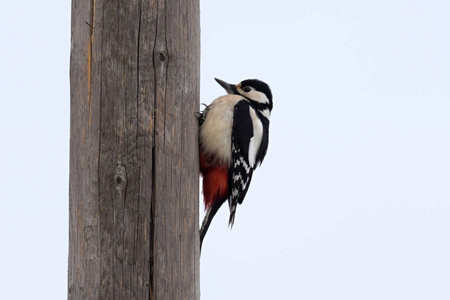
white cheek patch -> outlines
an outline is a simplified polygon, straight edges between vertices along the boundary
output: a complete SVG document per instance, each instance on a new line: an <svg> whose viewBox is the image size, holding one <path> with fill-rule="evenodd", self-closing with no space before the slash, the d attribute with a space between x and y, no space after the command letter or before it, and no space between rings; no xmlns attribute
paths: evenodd
<svg viewBox="0 0 450 300"><path fill-rule="evenodd" d="M240 84L237 87L238 92L248 98L254 101L264 104L269 104L270 101L264 93L257 91L253 88L252 87L250 92L246 92L241 89Z"/></svg>
<svg viewBox="0 0 450 300"><path fill-rule="evenodd" d="M269 104L269 100L265 94L261 92L254 90L244 94L248 97L250 99L263 104Z"/></svg>

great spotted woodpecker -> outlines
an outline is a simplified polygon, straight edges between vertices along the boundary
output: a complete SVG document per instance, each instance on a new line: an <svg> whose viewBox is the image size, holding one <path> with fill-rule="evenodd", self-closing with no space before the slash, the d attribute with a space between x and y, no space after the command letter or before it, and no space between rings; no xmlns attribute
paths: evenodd
<svg viewBox="0 0 450 300"><path fill-rule="evenodd" d="M204 109L198 116L200 128L199 133L200 159L200 171L203 178L203 193L206 212L200 231L200 247L213 218L224 202L228 200L230 211L229 226L233 226L237 204L242 204L249 187L253 172L263 161L267 151L269 139L269 118L273 106L271 90L266 83L255 79L245 80L236 85L227 83L216 78L215 80L225 89L228 95L219 97Z"/></svg>

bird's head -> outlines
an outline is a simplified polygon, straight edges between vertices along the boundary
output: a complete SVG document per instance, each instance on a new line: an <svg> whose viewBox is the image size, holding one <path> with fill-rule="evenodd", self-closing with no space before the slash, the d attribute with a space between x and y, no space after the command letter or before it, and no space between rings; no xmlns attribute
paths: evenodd
<svg viewBox="0 0 450 300"><path fill-rule="evenodd" d="M236 85L228 83L219 79L215 78L216 81L226 90L228 94L240 95L255 103L254 104L261 109L269 109L270 112L273 106L272 101L272 93L270 87L264 82L257 79L248 79L243 81Z"/></svg>

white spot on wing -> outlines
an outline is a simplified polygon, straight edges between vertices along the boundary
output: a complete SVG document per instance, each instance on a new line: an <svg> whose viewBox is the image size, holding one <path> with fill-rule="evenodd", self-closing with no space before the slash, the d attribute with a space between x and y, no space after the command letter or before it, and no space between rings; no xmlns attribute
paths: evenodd
<svg viewBox="0 0 450 300"><path fill-rule="evenodd" d="M255 164L256 154L254 139L254 137L253 136L250 140L249 149L249 155L248 160L251 167L253 168Z"/></svg>
<svg viewBox="0 0 450 300"><path fill-rule="evenodd" d="M252 169L255 165L256 159L256 156L260 147L262 141L263 131L263 126L261 122L253 108L250 108L250 113L252 121L253 127L253 136L251 139L249 146L249 158L248 160Z"/></svg>

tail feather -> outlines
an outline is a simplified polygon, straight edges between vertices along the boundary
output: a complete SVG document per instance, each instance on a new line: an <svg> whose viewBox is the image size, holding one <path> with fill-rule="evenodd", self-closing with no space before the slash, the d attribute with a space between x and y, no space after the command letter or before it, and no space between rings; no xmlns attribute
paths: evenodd
<svg viewBox="0 0 450 300"><path fill-rule="evenodd" d="M230 206L230 212L229 223L229 227L232 228L234 224L235 216L237 206L236 204L232 206Z"/></svg>
<svg viewBox="0 0 450 300"><path fill-rule="evenodd" d="M203 241L206 234L208 230L212 220L219 209L225 201L217 201L209 208L208 208L205 216L203 220L202 225L200 229L200 252L201 250Z"/></svg>

